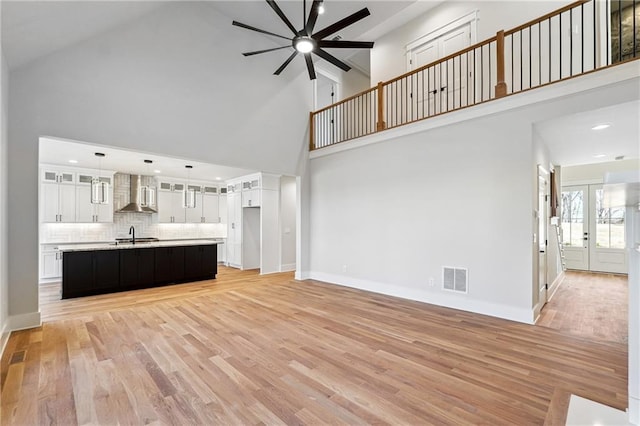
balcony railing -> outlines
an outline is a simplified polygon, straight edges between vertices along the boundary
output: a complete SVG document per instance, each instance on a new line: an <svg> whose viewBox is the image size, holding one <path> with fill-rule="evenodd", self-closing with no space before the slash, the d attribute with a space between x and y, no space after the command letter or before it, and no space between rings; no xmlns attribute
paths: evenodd
<svg viewBox="0 0 640 426"><path fill-rule="evenodd" d="M493 37L388 81L380 83L375 87L310 114L310 149L314 150L486 102L561 81L624 62L640 58L640 2L616 0L605 2L593 0L580 0L508 31L500 31Z"/></svg>

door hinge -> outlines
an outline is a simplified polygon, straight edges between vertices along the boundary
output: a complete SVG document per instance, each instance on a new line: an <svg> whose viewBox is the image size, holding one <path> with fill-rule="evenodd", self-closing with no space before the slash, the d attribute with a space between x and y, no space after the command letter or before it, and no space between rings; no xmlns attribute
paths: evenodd
<svg viewBox="0 0 640 426"><path fill-rule="evenodd" d="M549 240L545 239L545 246L548 246L548 241Z"/></svg>
<svg viewBox="0 0 640 426"><path fill-rule="evenodd" d="M545 201L546 203L549 199L549 196L547 195L545 195Z"/></svg>
<svg viewBox="0 0 640 426"><path fill-rule="evenodd" d="M549 288L548 284L546 282L545 284L545 289L548 290Z"/></svg>
<svg viewBox="0 0 640 426"><path fill-rule="evenodd" d="M410 58L409 62L411 65L413 63L411 59Z"/></svg>

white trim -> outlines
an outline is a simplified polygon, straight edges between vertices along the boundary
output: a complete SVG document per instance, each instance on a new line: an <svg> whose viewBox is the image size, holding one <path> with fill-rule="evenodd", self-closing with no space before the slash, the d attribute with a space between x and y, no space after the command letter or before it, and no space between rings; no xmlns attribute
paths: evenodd
<svg viewBox="0 0 640 426"><path fill-rule="evenodd" d="M4 351L8 342L11 332L8 328L6 322L5 324L1 331L0 332L0 358L4 356Z"/></svg>
<svg viewBox="0 0 640 426"><path fill-rule="evenodd" d="M41 326L41 317L40 312L33 312L31 313L21 314L19 315L9 316L7 320L7 329L11 331L17 331L25 329L33 328Z"/></svg>
<svg viewBox="0 0 640 426"><path fill-rule="evenodd" d="M296 263L292 263L288 264L281 264L280 268L280 272L286 272L295 271L296 269Z"/></svg>
<svg viewBox="0 0 640 426"><path fill-rule="evenodd" d="M302 281L312 279L311 276L310 272L306 271L302 271L296 270L296 272L294 278L297 280Z"/></svg>
<svg viewBox="0 0 640 426"><path fill-rule="evenodd" d="M451 22L440 27L428 33L409 43L405 47L406 69L409 73L413 68L411 63L412 55L412 51L419 47L431 42L448 33L456 30L466 25L469 25L470 37L469 46L476 44L477 36L477 25L478 17L477 17L479 10L476 9Z"/></svg>
<svg viewBox="0 0 640 426"><path fill-rule="evenodd" d="M603 184L603 179L601 178L594 178L590 179L586 179L568 180L562 180L561 184L561 188L571 186L579 186L588 185Z"/></svg>
<svg viewBox="0 0 640 426"><path fill-rule="evenodd" d="M527 324L533 324L533 310L498 304L468 298L468 295L461 295L450 292L437 293L404 287L386 283L363 280L345 276L312 271L308 274L311 279L372 292L430 304L510 320Z"/></svg>
<svg viewBox="0 0 640 426"><path fill-rule="evenodd" d="M411 50L412 50L441 36L466 24L472 24L471 29L471 45L476 44L476 28L475 24L478 20L477 16L479 11L480 10L476 9L430 32L407 44L405 49L408 55Z"/></svg>
<svg viewBox="0 0 640 426"><path fill-rule="evenodd" d="M321 66L323 65L315 65L316 74L321 75L335 83L335 98L337 103L341 98L342 86L343 82L341 76L328 71ZM318 106L317 79L312 80L313 94L313 101L314 111L316 111L320 108Z"/></svg>
<svg viewBox="0 0 640 426"><path fill-rule="evenodd" d="M552 300L551 299L556 293L563 281L565 277L565 273L566 272L562 271L560 273L555 279L547 291L548 293L548 300Z"/></svg>
<svg viewBox="0 0 640 426"><path fill-rule="evenodd" d="M636 424L634 425L640 424L640 399L636 398L632 396L629 396L629 400L628 402L629 406L628 410L629 422L631 424Z"/></svg>

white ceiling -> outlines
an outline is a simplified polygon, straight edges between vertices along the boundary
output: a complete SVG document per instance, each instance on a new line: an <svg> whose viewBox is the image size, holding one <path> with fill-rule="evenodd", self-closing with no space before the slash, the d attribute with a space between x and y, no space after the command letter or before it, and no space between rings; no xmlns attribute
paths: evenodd
<svg viewBox="0 0 640 426"><path fill-rule="evenodd" d="M534 124L535 129L545 142L549 150L554 163L565 166L613 161L620 155L627 159L640 158L640 101L634 101L604 108L571 115L562 116ZM608 128L601 130L591 130L597 124L611 124Z"/></svg>
<svg viewBox="0 0 640 426"><path fill-rule="evenodd" d="M1 6L3 52L12 70L44 56L136 19L174 1L22 1L1 0ZM571 165L610 161L617 156L623 155L627 158L639 158L638 102L578 114L560 117L536 124L536 130L548 145L555 163L563 165ZM344 39L373 40L443 2L436 0L362 1L326 0L327 13L319 17L316 28L320 29L366 6L372 12L370 16L338 33ZM289 37L289 30L265 2L253 0L215 1L206 2L229 18ZM95 147L90 146L85 153L82 146L76 145L67 152L60 147L49 152L43 151L44 161L61 164L69 159L61 153L83 153L90 164ZM278 4L296 27L302 23L302 0L278 0ZM248 50L257 50L276 46L281 40L255 33L255 41ZM125 151L115 169L135 171L133 155ZM207 177L216 176L227 178L239 172L233 169L226 170L213 168L204 173ZM162 166L173 173L182 172L183 159L172 165L166 157L167 166ZM602 121L611 122L611 128L598 132L592 131L591 127ZM343 59L358 52L345 49L336 55ZM230 26L229 31L249 31ZM363 58L357 55L352 59L359 63ZM119 154L114 150L109 157L117 158ZM198 165L199 169L206 170L207 165ZM143 155L135 161L151 157ZM605 157L595 158L600 153Z"/></svg>
<svg viewBox="0 0 640 426"><path fill-rule="evenodd" d="M153 154L119 149L103 146L70 141L54 138L40 138L39 160L40 164L50 164L63 166L107 170L130 174L151 175L182 178L188 177L195 180L214 181L222 181L254 172L250 170L210 164L186 159L176 158ZM184 165L188 164L194 166L188 174ZM105 157L101 158L94 156L96 152L104 153ZM154 161L150 166L144 163L145 158ZM69 160L74 160L78 163L70 163ZM155 174L154 170L161 170Z"/></svg>
<svg viewBox="0 0 640 426"><path fill-rule="evenodd" d="M20 1L2 0L0 6L2 10L2 42L3 52L10 68L15 69L36 59L82 41L103 32L149 13L162 4L162 2L148 1L131 2L127 1Z"/></svg>
<svg viewBox="0 0 640 426"><path fill-rule="evenodd" d="M141 17L164 5L187 0L159 1L150 0L132 1L54 1L1 0L2 14L2 40L3 52L11 69L15 69L36 59L77 43ZM337 33L344 39L363 40L374 39L442 2L442 0L394 0L370 1L326 0L326 12L317 19L316 30L321 29L365 7L369 8L371 15ZM237 0L231 1L209 0L207 3L223 14L234 20L289 37L291 32L265 1L253 0ZM296 28L302 26L302 0L278 0L278 4ZM256 33L255 50L286 44L284 40ZM332 52L344 60L359 51L349 49L331 49ZM229 26L231 31L249 31L244 29ZM307 0L307 13L312 0Z"/></svg>

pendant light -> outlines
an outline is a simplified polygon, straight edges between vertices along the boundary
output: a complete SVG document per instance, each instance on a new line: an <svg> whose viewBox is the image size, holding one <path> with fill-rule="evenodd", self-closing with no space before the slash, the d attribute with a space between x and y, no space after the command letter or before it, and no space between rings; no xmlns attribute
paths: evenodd
<svg viewBox="0 0 640 426"><path fill-rule="evenodd" d="M196 191L192 188L190 188L190 172L193 166L189 165L184 165L187 170L187 182L183 191L183 208L196 208Z"/></svg>
<svg viewBox="0 0 640 426"><path fill-rule="evenodd" d="M98 176L94 176L91 181L91 204L109 204L109 183L100 178L101 172L101 166L102 158L105 157L105 153L97 152L93 154L98 158L98 169L99 171Z"/></svg>
<svg viewBox="0 0 640 426"><path fill-rule="evenodd" d="M140 187L139 202L142 207L155 208L156 202L156 188L148 185L144 185ZM145 158L144 163L146 164L147 174L147 180L151 176L150 171L150 165L154 162L151 160Z"/></svg>

